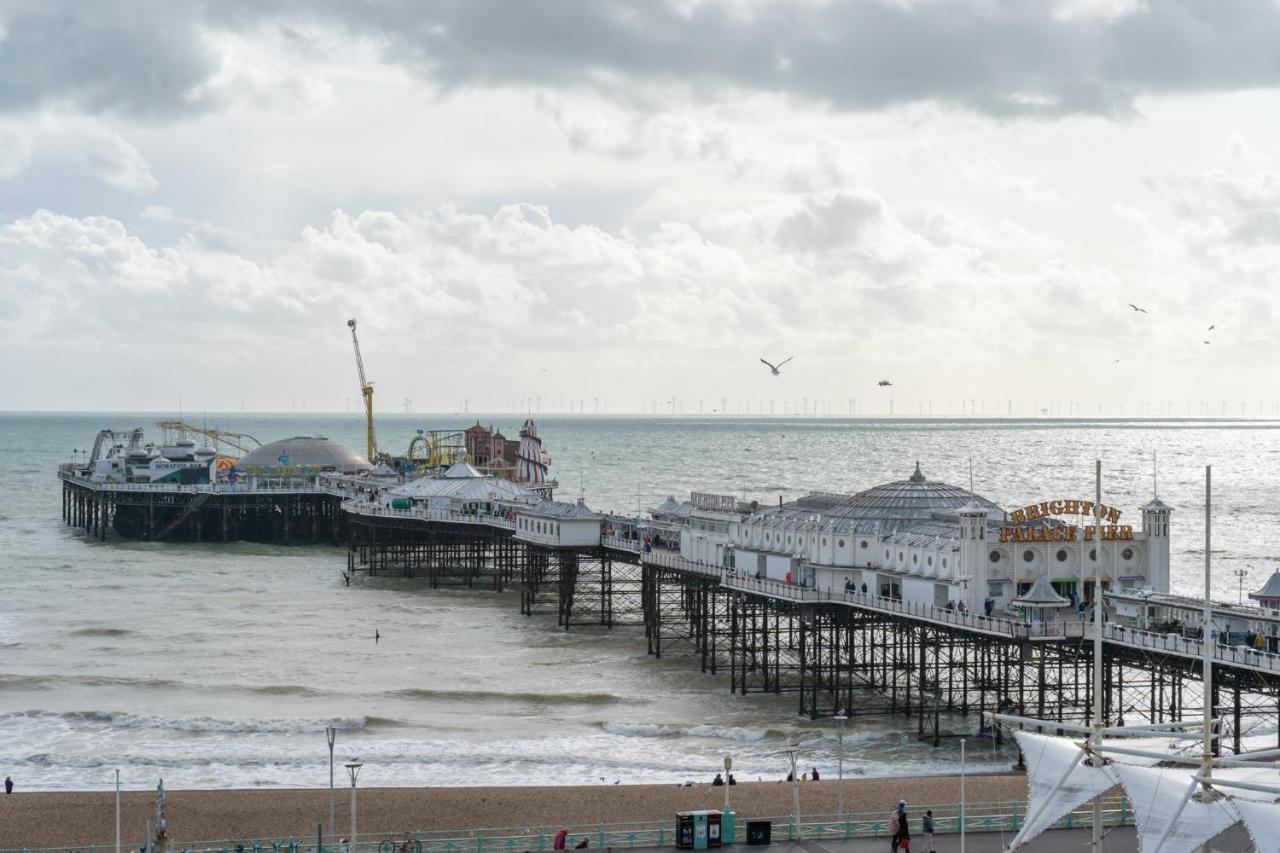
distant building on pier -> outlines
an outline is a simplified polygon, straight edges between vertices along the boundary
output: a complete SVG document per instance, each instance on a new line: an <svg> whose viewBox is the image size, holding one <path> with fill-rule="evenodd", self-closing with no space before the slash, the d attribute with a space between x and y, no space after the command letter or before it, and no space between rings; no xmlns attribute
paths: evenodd
<svg viewBox="0 0 1280 853"><path fill-rule="evenodd" d="M918 466L907 479L878 486L851 495L815 493L773 507L747 505L731 496L693 494L685 504L669 499L651 512L657 524L679 531L681 555L694 561L731 566L738 572L829 591L853 590L934 605L982 609L989 599L992 610L1004 610L1042 578L1071 605L1090 599L1099 574L1104 589L1169 591L1169 517L1173 509L1156 498L1143 507L1140 529L1122 523L1119 509L1101 507L1102 525L1095 525L1095 504L1086 500L1052 500L1008 511L988 499L957 486L928 480Z"/></svg>

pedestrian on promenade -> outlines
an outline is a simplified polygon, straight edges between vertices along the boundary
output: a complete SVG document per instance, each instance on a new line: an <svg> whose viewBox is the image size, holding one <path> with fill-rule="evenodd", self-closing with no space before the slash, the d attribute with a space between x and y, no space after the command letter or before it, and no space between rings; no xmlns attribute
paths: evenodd
<svg viewBox="0 0 1280 853"><path fill-rule="evenodd" d="M897 828L892 843L891 850L896 851L902 849L902 842L906 839L909 846L909 828L907 814L907 804L905 798L899 801L895 814Z"/></svg>
<svg viewBox="0 0 1280 853"><path fill-rule="evenodd" d="M933 835L934 833L934 820L931 810L927 810L925 815L922 820L923 848L921 853L934 853Z"/></svg>
<svg viewBox="0 0 1280 853"><path fill-rule="evenodd" d="M567 830L561 829L554 835L553 848L555 850L562 850L566 849L568 836Z"/></svg>
<svg viewBox="0 0 1280 853"><path fill-rule="evenodd" d="M10 776L6 775L4 784L5 788L5 793L10 794L13 792L14 784Z"/></svg>

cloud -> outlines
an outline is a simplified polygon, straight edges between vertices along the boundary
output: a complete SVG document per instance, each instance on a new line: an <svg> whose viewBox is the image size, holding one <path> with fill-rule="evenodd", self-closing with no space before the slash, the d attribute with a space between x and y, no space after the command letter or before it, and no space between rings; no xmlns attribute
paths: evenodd
<svg viewBox="0 0 1280 853"><path fill-rule="evenodd" d="M886 2L810 3L659 2L632 4L592 0L537 5L474 0L426 4L258 3L92 5L66 0L30 0L9 5L5 51L0 52L0 109L21 110L49 104L162 119L221 107L244 91L287 104L323 102L326 86L305 69L316 61L306 34L323 27L361 45L378 45L386 63L407 69L445 91L469 87L514 86L595 92L657 112L673 91L724 100L739 92L762 92L813 100L840 110L864 111L917 103L934 103L991 116L1131 115L1140 96L1274 87L1280 80L1272 49L1280 37L1280 8L1270 1L1169 0L1148 6L1133 0L1077 0L1050 4L995 0L959 0L943 3ZM299 68L252 47L263 38L295 46L305 61Z"/></svg>
<svg viewBox="0 0 1280 853"><path fill-rule="evenodd" d="M0 179L10 178L23 171L30 165L32 156L30 136L21 127L0 125Z"/></svg>
<svg viewBox="0 0 1280 853"><path fill-rule="evenodd" d="M13 119L0 118L0 179L16 177L38 159L72 167L79 172L124 192L141 193L154 190L158 185L143 154L130 142L98 120L74 115L47 114L23 116Z"/></svg>

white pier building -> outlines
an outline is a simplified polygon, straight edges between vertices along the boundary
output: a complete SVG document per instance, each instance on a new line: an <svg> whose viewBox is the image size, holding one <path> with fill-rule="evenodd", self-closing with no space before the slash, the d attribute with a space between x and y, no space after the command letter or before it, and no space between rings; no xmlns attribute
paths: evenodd
<svg viewBox="0 0 1280 853"><path fill-rule="evenodd" d="M959 486L930 481L917 465L910 477L853 494L813 493L772 508L743 503L729 496L695 494L684 504L671 499L653 511L655 521L679 528L681 556L696 562L733 568L735 572L829 592L864 591L874 595L956 609L1002 611L1043 577L1066 601L1090 601L1098 574L1105 591L1149 589L1163 594L1169 590L1169 522L1172 508L1155 498L1141 509L1141 524L1133 526L1113 507L1101 507L1102 525L1096 526L1094 501L1081 499L1049 500L1010 511Z"/></svg>

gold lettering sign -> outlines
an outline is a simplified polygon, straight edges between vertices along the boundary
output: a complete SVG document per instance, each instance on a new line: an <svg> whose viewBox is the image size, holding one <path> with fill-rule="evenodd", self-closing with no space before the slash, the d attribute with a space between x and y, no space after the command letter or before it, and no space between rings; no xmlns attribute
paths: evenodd
<svg viewBox="0 0 1280 853"><path fill-rule="evenodd" d="M1083 529L1085 541L1095 539L1096 525L1026 526L1029 521L1059 516L1079 516L1084 523L1095 518L1095 508L1103 523L1099 537L1104 541L1133 540L1132 526L1118 524L1121 514L1117 508L1104 505L1096 505L1091 500L1059 499L1036 503L1009 512L1010 525L999 528L999 542L1049 542L1074 541L1078 529Z"/></svg>
<svg viewBox="0 0 1280 853"><path fill-rule="evenodd" d="M736 498L732 495L725 495L691 492L690 497L690 502L695 508L709 511L734 512L736 507Z"/></svg>

